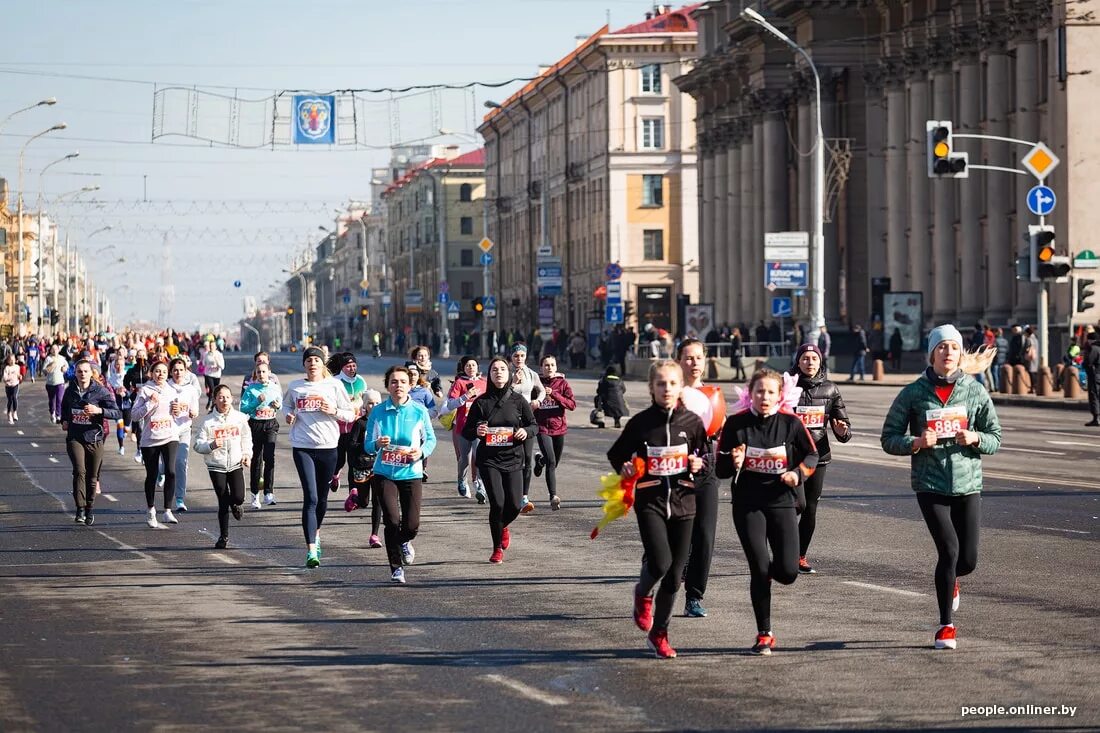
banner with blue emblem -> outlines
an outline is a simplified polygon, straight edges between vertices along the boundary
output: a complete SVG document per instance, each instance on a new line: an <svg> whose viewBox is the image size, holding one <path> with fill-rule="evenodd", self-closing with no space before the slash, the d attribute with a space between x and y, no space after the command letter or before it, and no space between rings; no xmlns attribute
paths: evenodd
<svg viewBox="0 0 1100 733"><path fill-rule="evenodd" d="M295 95L294 101L293 127L294 131L293 140L294 144L336 144L335 130L336 125L335 114L335 95Z"/></svg>

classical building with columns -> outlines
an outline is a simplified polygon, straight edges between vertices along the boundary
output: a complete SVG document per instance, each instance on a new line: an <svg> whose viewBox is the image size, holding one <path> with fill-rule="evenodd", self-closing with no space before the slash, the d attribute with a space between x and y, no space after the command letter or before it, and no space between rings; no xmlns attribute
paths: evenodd
<svg viewBox="0 0 1100 733"><path fill-rule="evenodd" d="M1037 181L1029 174L972 169L968 178L930 180L927 170L926 121L951 120L957 133L1046 142L1063 162L1046 181L1058 194L1058 207L1046 223L1056 224L1059 240L1073 252L1092 247L1088 239L1100 226L1097 184L1100 137L1092 133L1100 103L1100 81L1096 77L1099 35L1080 4L1049 0L726 0L710 2L693 12L699 26L700 61L675 83L696 98L699 146L701 301L715 303L717 322L755 322L769 317L770 294L764 287L763 235L770 232L813 230L814 83L809 68L788 45L740 16L746 5L756 9L806 51L820 72L827 167L851 152L846 181L831 176L824 256L825 316L830 325L867 324L882 308L874 287L923 292L925 325L949 320L958 324L1036 322L1038 285L1015 279L1015 259L1024 247L1023 232L1039 220L1028 211L1025 194ZM970 164L1019 169L1029 146L1004 141L956 138L955 149L968 152ZM1070 285L1053 285L1051 293L1051 325L1065 327L1075 309ZM1078 322L1097 320L1094 309L1074 316ZM807 299L796 299L796 315L807 313Z"/></svg>

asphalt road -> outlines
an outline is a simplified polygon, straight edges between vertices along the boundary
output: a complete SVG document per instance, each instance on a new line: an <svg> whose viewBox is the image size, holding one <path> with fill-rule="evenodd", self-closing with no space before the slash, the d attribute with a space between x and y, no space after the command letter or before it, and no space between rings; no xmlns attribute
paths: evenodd
<svg viewBox="0 0 1100 733"><path fill-rule="evenodd" d="M60 433L47 422L42 384L24 386L20 423L0 431L0 730L649 730L758 728L1093 727L1100 725L1100 645L1098 545L1100 431L1082 427L1079 413L1003 406L1004 448L987 461L979 567L963 584L957 652L935 652L934 550L908 485L908 462L881 453L877 433L895 390L842 385L857 436L835 451L810 555L820 572L773 592L773 619L779 647L770 659L747 654L755 633L744 558L733 532L726 488L705 620L674 617L669 635L680 656L671 662L653 659L630 619L631 594L641 551L633 519L616 521L594 542L587 535L599 516L598 475L609 470L603 455L618 431L585 426L594 381L573 381L581 400L558 475L563 511L550 513L543 483L531 490L539 509L518 519L505 564L490 566L487 509L455 494L451 448L445 432L431 466L417 555L407 586L390 585L384 551L366 549L370 515L342 512L343 489L324 526L325 554L321 569L305 570L298 484L284 439L278 451L277 506L248 511L231 529L231 549L216 552L216 501L198 456L191 459L188 511L172 529L154 532L143 525L142 469L128 456L108 455L94 528L72 523L69 467ZM274 368L285 378L301 367L294 355L276 355ZM389 359L362 362L374 386ZM963 706L1003 706L1003 715L963 714ZM646 405L644 384L629 384L631 406ZM1055 715L1031 708L1013 716L1009 707L1055 706ZM229 371L239 376L248 360L232 355Z"/></svg>

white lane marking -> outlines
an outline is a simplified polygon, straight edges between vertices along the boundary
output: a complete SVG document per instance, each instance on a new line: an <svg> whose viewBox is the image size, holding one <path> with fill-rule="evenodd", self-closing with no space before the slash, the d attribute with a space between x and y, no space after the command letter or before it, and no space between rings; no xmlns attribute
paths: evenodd
<svg viewBox="0 0 1100 733"><path fill-rule="evenodd" d="M218 553L214 553L212 557L227 564L235 565L239 565L240 561L234 558Z"/></svg>
<svg viewBox="0 0 1100 733"><path fill-rule="evenodd" d="M483 675L484 679L494 682L510 689L528 699L551 706L565 706L570 702L562 697L543 692L516 680L496 674Z"/></svg>
<svg viewBox="0 0 1100 733"><path fill-rule="evenodd" d="M48 459L53 463L58 463L58 459L52 456L49 456Z"/></svg>
<svg viewBox="0 0 1100 733"><path fill-rule="evenodd" d="M1042 526L1025 524L1020 526L1026 528L1030 528L1048 531L1061 532L1086 535L1091 534L1091 532L1070 529L1047 527Z"/></svg>
<svg viewBox="0 0 1100 733"><path fill-rule="evenodd" d="M1078 438L1085 437L1080 433L1066 432L1062 431L1046 430L1042 430L1038 432L1048 435L1054 435L1072 437Z"/></svg>
<svg viewBox="0 0 1100 733"><path fill-rule="evenodd" d="M111 502L118 502L119 500L112 495L110 494L102 494L103 498Z"/></svg>
<svg viewBox="0 0 1100 733"><path fill-rule="evenodd" d="M836 501L857 506L866 507L870 506L870 504L862 502L857 502L849 500L838 499Z"/></svg>
<svg viewBox="0 0 1100 733"><path fill-rule="evenodd" d="M32 447L37 448L40 446L35 442L32 441L30 444Z"/></svg>
<svg viewBox="0 0 1100 733"><path fill-rule="evenodd" d="M1066 446L1082 446L1096 449L1100 449L1100 443L1090 443L1075 441L1055 441L1049 440L1045 442L1053 445Z"/></svg>
<svg viewBox="0 0 1100 733"><path fill-rule="evenodd" d="M1019 452L1044 455L1059 456L1063 456L1067 454L1065 452L1046 450L1039 450L1022 448L1006 447L1002 445L999 449L999 451Z"/></svg>
<svg viewBox="0 0 1100 733"><path fill-rule="evenodd" d="M855 581L843 581L844 584L866 589L887 592L912 597L923 597L928 594L911 591Z"/></svg>
<svg viewBox="0 0 1100 733"><path fill-rule="evenodd" d="M23 434L24 436L24 431L20 429L17 429L17 434L22 436Z"/></svg>

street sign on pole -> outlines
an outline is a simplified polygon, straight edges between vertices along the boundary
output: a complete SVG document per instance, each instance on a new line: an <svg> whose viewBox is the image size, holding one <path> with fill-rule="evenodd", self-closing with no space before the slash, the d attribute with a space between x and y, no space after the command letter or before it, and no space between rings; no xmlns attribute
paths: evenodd
<svg viewBox="0 0 1100 733"><path fill-rule="evenodd" d="M446 281L440 281L438 289L440 293L444 293L449 292L449 283Z"/></svg>
<svg viewBox="0 0 1100 733"><path fill-rule="evenodd" d="M438 298L440 303L445 305L450 301L450 297L448 292L440 292Z"/></svg>
<svg viewBox="0 0 1100 733"><path fill-rule="evenodd" d="M622 304L609 304L605 306L605 322L612 324L619 324L624 322L624 310Z"/></svg>
<svg viewBox="0 0 1100 733"><path fill-rule="evenodd" d="M616 262L614 263L609 263L605 269L605 275L607 280L611 281L618 280L622 277L623 271L621 266Z"/></svg>
<svg viewBox="0 0 1100 733"><path fill-rule="evenodd" d="M622 282L615 280L606 283L606 289L605 300L607 305L617 304L621 304L622 300Z"/></svg>
<svg viewBox="0 0 1100 733"><path fill-rule="evenodd" d="M809 261L809 232L770 232L765 234L765 260L774 261Z"/></svg>
<svg viewBox="0 0 1100 733"><path fill-rule="evenodd" d="M478 246L484 253L488 253L494 246L494 242L486 236L479 242Z"/></svg>
<svg viewBox="0 0 1100 733"><path fill-rule="evenodd" d="M792 298L783 296L771 297L771 316L774 318L780 318L789 317L793 315Z"/></svg>
<svg viewBox="0 0 1100 733"><path fill-rule="evenodd" d="M794 289L807 288L809 283L809 267L807 262L793 262L767 261L765 269L765 285L769 290L780 289Z"/></svg>
<svg viewBox="0 0 1100 733"><path fill-rule="evenodd" d="M447 316L448 320L458 320L460 316L460 308L457 302L452 301L447 309Z"/></svg>
<svg viewBox="0 0 1100 733"><path fill-rule="evenodd" d="M1038 142L1021 160L1021 164L1041 182L1059 165L1060 160L1050 148L1042 142Z"/></svg>
<svg viewBox="0 0 1100 733"><path fill-rule="evenodd" d="M1100 260L1094 252L1090 250L1082 250L1075 255L1072 263L1074 269L1089 269L1100 268Z"/></svg>
<svg viewBox="0 0 1100 733"><path fill-rule="evenodd" d="M562 261L560 257L540 257L537 263L537 289L540 296L561 295L563 286L563 278Z"/></svg>
<svg viewBox="0 0 1100 733"><path fill-rule="evenodd" d="M1029 190L1026 199L1028 208L1031 213L1037 216L1044 217L1050 215L1055 208L1057 199L1055 193L1051 188L1044 185L1037 185Z"/></svg>
<svg viewBox="0 0 1100 733"><path fill-rule="evenodd" d="M497 306L495 296L489 295L483 298L483 307L487 310L491 309L495 310Z"/></svg>
<svg viewBox="0 0 1100 733"><path fill-rule="evenodd" d="M480 260L480 264L485 267L490 266L493 262L493 256L490 252L486 252L481 255Z"/></svg>

